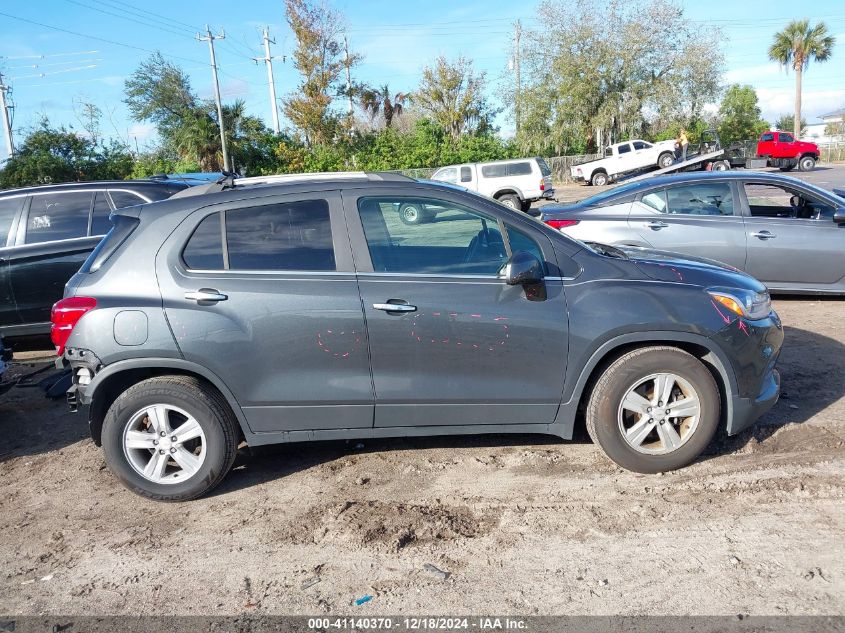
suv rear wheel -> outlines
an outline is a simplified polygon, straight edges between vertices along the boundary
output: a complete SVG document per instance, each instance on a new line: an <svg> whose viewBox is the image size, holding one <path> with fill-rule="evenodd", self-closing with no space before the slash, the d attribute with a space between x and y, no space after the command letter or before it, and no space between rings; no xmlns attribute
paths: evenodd
<svg viewBox="0 0 845 633"><path fill-rule="evenodd" d="M626 469L642 473L655 473L677 469L693 462L710 442L718 426L720 411L720 395L715 380L703 363L689 353L673 347L650 347L635 350L620 357L604 371L591 393L587 409L586 421L589 435L613 461Z"/></svg>
<svg viewBox="0 0 845 633"><path fill-rule="evenodd" d="M238 440L237 423L227 403L215 389L193 377L175 375L152 378L135 384L118 397L110 408L103 423L102 440L106 461L111 471L133 492L152 499L164 501L185 501L201 496L219 484L230 468L235 458Z"/></svg>
<svg viewBox="0 0 845 633"><path fill-rule="evenodd" d="M505 194L498 197L497 200L501 203L515 210L522 210L522 202L518 195L512 194Z"/></svg>

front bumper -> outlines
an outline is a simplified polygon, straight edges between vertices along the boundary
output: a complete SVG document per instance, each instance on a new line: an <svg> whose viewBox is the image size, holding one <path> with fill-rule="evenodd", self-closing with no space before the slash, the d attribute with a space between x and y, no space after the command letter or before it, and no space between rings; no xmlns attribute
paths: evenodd
<svg viewBox="0 0 845 633"><path fill-rule="evenodd" d="M773 310L767 318L754 321L736 319L714 337L722 349L727 353L732 366L736 384L732 392L728 409L727 429L728 435L733 435L749 427L761 416L774 406L780 395L780 376L776 366L784 338L783 327L777 314Z"/></svg>

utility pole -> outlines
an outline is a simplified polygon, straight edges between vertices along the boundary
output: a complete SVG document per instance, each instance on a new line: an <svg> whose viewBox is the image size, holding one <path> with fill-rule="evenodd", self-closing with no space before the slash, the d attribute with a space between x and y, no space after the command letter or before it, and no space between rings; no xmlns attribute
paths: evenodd
<svg viewBox="0 0 845 633"><path fill-rule="evenodd" d="M213 82L219 126L220 131L224 170L231 171L226 142L221 100L219 86L215 53L214 46L214 40L219 39L225 39L225 33L222 29L219 35L212 34L208 25L206 25L206 35L202 36L198 33L195 38L199 41L208 41L209 45L211 65L213 77Z"/></svg>
<svg viewBox="0 0 845 633"><path fill-rule="evenodd" d="M2 117L3 128L6 136L6 146L8 158L12 158L14 152L14 148L12 132L11 119L9 112L12 106L8 106L6 100L6 93L10 91L10 87L4 84L2 73L0 73L0 117Z"/></svg>
<svg viewBox="0 0 845 633"><path fill-rule="evenodd" d="M350 71L350 61L347 36L344 35L345 66L346 78L346 88L348 100L348 117L350 130L349 131L351 135L354 131L354 113L352 89Z"/></svg>
<svg viewBox="0 0 845 633"><path fill-rule="evenodd" d="M253 58L255 62L264 61L267 68L270 99L274 131L276 135L280 135L280 126L277 101L276 96L272 63L273 59L270 52L270 43L275 44L275 41L270 39L269 32L269 27L265 27L263 31L263 40L265 56L262 58Z"/></svg>
<svg viewBox="0 0 845 633"><path fill-rule="evenodd" d="M515 42L514 65L516 88L514 105L515 109L515 128L517 133L519 132L521 119L521 109L520 105L521 99L521 94L520 47L520 42L522 30L520 20L516 20L515 25L515 32L514 36Z"/></svg>

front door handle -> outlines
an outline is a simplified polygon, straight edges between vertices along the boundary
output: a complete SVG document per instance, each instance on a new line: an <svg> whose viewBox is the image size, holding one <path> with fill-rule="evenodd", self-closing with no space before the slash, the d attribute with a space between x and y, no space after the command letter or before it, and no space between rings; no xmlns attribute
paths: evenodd
<svg viewBox="0 0 845 633"><path fill-rule="evenodd" d="M751 233L751 236L762 240L766 240L776 238L777 236L769 231L763 229L762 231Z"/></svg>
<svg viewBox="0 0 845 633"><path fill-rule="evenodd" d="M654 230L658 230L666 228L670 225L662 221L651 221L646 224L646 226Z"/></svg>
<svg viewBox="0 0 845 633"><path fill-rule="evenodd" d="M214 289L203 288L196 291L190 291L185 293L185 299L195 301L201 304L204 303L214 303L227 300L228 296L220 293Z"/></svg>
<svg viewBox="0 0 845 633"><path fill-rule="evenodd" d="M373 309L389 312L412 312L417 310L417 306L411 305L406 302L400 303L386 303L373 303Z"/></svg>

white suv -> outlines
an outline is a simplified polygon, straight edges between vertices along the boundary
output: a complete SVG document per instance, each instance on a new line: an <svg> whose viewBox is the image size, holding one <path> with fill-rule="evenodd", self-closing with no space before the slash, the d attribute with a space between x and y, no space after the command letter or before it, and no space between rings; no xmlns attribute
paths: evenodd
<svg viewBox="0 0 845 633"><path fill-rule="evenodd" d="M440 168L432 175L432 180L456 184L495 199L506 205L518 210L527 211L532 202L543 198L554 200L554 190L552 184L551 170L543 158L532 158L452 165Z"/></svg>

